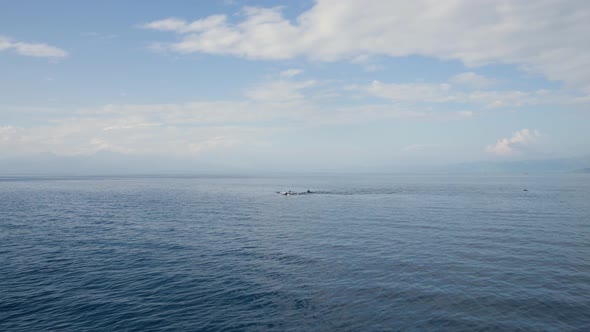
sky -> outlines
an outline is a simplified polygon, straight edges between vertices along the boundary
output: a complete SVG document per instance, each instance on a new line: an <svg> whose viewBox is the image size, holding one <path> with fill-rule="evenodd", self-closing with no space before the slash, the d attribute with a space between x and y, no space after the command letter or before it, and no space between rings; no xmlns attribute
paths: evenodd
<svg viewBox="0 0 590 332"><path fill-rule="evenodd" d="M367 171L409 170L423 166L482 161L508 161L575 157L590 155L590 4L585 0L461 0L439 1L350 0L282 1L144 1L136 0L64 1L0 1L0 160L34 162L38 156L81 160L126 163L157 171L158 165L230 169L322 171L326 170Z"/></svg>

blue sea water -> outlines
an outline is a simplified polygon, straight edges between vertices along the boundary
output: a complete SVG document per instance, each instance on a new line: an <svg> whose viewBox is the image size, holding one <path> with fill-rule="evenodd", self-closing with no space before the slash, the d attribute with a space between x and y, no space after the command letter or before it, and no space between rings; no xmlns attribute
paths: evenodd
<svg viewBox="0 0 590 332"><path fill-rule="evenodd" d="M590 331L590 174L534 175L307 175L252 177L0 177L0 331L579 331ZM281 196L276 191L312 189L311 195Z"/></svg>

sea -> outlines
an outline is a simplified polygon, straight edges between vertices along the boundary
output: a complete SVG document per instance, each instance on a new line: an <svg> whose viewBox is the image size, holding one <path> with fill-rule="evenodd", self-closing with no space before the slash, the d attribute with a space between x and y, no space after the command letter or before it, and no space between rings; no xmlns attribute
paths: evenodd
<svg viewBox="0 0 590 332"><path fill-rule="evenodd" d="M0 331L590 331L590 174L352 174L290 174L245 176L90 176L62 177L0 176ZM283 195L276 193L290 190L301 195Z"/></svg>

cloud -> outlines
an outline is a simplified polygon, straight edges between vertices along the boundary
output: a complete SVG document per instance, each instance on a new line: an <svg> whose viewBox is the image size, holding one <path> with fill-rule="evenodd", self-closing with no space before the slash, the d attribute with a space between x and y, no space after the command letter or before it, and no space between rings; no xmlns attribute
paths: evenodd
<svg viewBox="0 0 590 332"><path fill-rule="evenodd" d="M186 103L154 104L111 104L95 109L88 109L80 111L81 116L88 117L100 117L118 119L116 123L103 128L106 130L122 130L141 127L174 126L221 126L229 124L247 125L254 123L268 121L276 118L288 116L288 110L270 106L260 102L248 101L238 101L234 102L222 101L197 101Z"/></svg>
<svg viewBox="0 0 590 332"><path fill-rule="evenodd" d="M459 85L476 88L484 88L492 85L496 83L495 79L491 79L481 75L479 75L473 72L464 72L451 77L450 82Z"/></svg>
<svg viewBox="0 0 590 332"><path fill-rule="evenodd" d="M13 41L6 37L0 36L0 51L7 50L11 50L20 55L35 57L63 58L69 55L65 50L49 45L41 43L29 43Z"/></svg>
<svg viewBox="0 0 590 332"><path fill-rule="evenodd" d="M220 26L225 25L227 19L225 15L213 15L203 19L188 23L186 21L176 18L170 18L148 23L142 26L143 28L164 31L174 31L178 33L188 33L201 32L213 29Z"/></svg>
<svg viewBox="0 0 590 332"><path fill-rule="evenodd" d="M47 152L59 155L89 155L102 151L109 151L123 154L203 157L215 153L241 153L245 151L255 152L260 149L267 149L279 135L287 130L358 124L391 119L406 119L415 121L458 120L470 115L464 112L436 112L426 109L397 105L369 104L344 106L322 105L306 98L303 91L314 85L315 81L273 81L248 90L243 101L201 101L173 104L112 104L97 108L81 110L71 114L66 118L51 117L44 122L26 127L0 123L0 154L31 154Z"/></svg>
<svg viewBox="0 0 590 332"><path fill-rule="evenodd" d="M421 102L440 103L453 101L457 98L451 94L451 86L445 83L439 84L413 83L395 84L396 83L388 84L375 80L365 89L371 95L387 99L397 102Z"/></svg>
<svg viewBox="0 0 590 332"><path fill-rule="evenodd" d="M283 80L278 80L263 84L247 91L246 96L253 100L263 102L290 102L302 100L305 98L301 91L309 88L315 85L317 83L312 80L298 82Z"/></svg>
<svg viewBox="0 0 590 332"><path fill-rule="evenodd" d="M60 120L43 125L32 127L18 127L8 126L0 127L0 152L5 155L18 154L23 155L41 153L52 153L58 155L89 155L102 151L136 155L190 156L197 157L215 150L222 150L240 147L255 147L265 143L260 139L265 135L261 130L254 128L231 126L212 126L204 127L167 124L156 126L128 126L129 120L123 117L102 118L98 117L80 117Z"/></svg>
<svg viewBox="0 0 590 332"><path fill-rule="evenodd" d="M538 130L523 129L516 132L509 138L502 138L498 140L495 144L487 146L486 151L493 154L501 156L508 156L519 153L524 152L525 148L530 145L536 142L541 135Z"/></svg>
<svg viewBox="0 0 590 332"><path fill-rule="evenodd" d="M186 21L180 19L174 18L170 18L166 19L160 20L148 23L141 26L146 29L150 29L162 31L175 31L181 33L186 31L187 25Z"/></svg>
<svg viewBox="0 0 590 332"><path fill-rule="evenodd" d="M367 72L374 72L379 71L384 69L386 68L382 65L375 63L373 58L369 55L365 54L351 58L350 61L352 63L361 65Z"/></svg>
<svg viewBox="0 0 590 332"><path fill-rule="evenodd" d="M207 127L228 124L245 127L250 126L266 125L272 122L282 125L296 126L317 125L327 125L364 122L392 118L419 119L460 119L472 116L470 111L434 112L425 108L398 105L368 104L349 106L327 106L318 104L313 100L309 100L301 90L307 89L313 83L309 81L297 82L273 81L258 86L245 92L247 100L230 102L224 101L202 101L174 104L113 104L94 109L81 110L81 116L111 119L116 121L101 129L105 131L109 131L168 126L192 126Z"/></svg>
<svg viewBox="0 0 590 332"><path fill-rule="evenodd" d="M475 1L467 0L445 1L420 0L412 1L317 0L313 7L291 20L284 17L280 8L244 8L237 22L230 22L225 15L213 15L192 22L171 18L145 24L144 28L174 32L180 35L180 41L167 44L167 49L183 53L200 52L214 54L225 54L254 59L287 59L303 57L321 61L331 61L375 55L400 56L419 55L458 60L469 66L478 66L493 63L514 64L527 71L539 73L551 80L558 80L590 90L590 46L585 37L590 34L590 11L585 1L542 1L532 0L510 1Z"/></svg>
<svg viewBox="0 0 590 332"><path fill-rule="evenodd" d="M557 90L546 90L542 89L534 91L506 90L499 91L495 90L466 90L449 83L456 81L457 76L453 76L448 82L440 83L386 83L375 80L370 85L348 87L350 89L366 93L369 95L389 100L398 103L411 103L415 104L432 103L439 104L443 103L466 104L480 105L487 108L520 107L538 105L564 105L583 104L588 102L587 98Z"/></svg>
<svg viewBox="0 0 590 332"><path fill-rule="evenodd" d="M299 69L297 69L291 68L293 69L288 69L280 72L280 77L283 78L291 78L301 74L302 72L303 74L303 70Z"/></svg>

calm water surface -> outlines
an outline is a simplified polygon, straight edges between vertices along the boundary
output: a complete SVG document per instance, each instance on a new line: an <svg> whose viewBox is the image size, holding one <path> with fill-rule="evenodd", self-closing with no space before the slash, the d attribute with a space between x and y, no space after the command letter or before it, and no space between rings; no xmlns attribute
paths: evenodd
<svg viewBox="0 0 590 332"><path fill-rule="evenodd" d="M0 331L9 331L353 331L494 331L590 331L590 175L515 175L459 176L449 175L230 177L111 177L64 178L0 177ZM311 195L280 196L278 190L316 191Z"/></svg>

